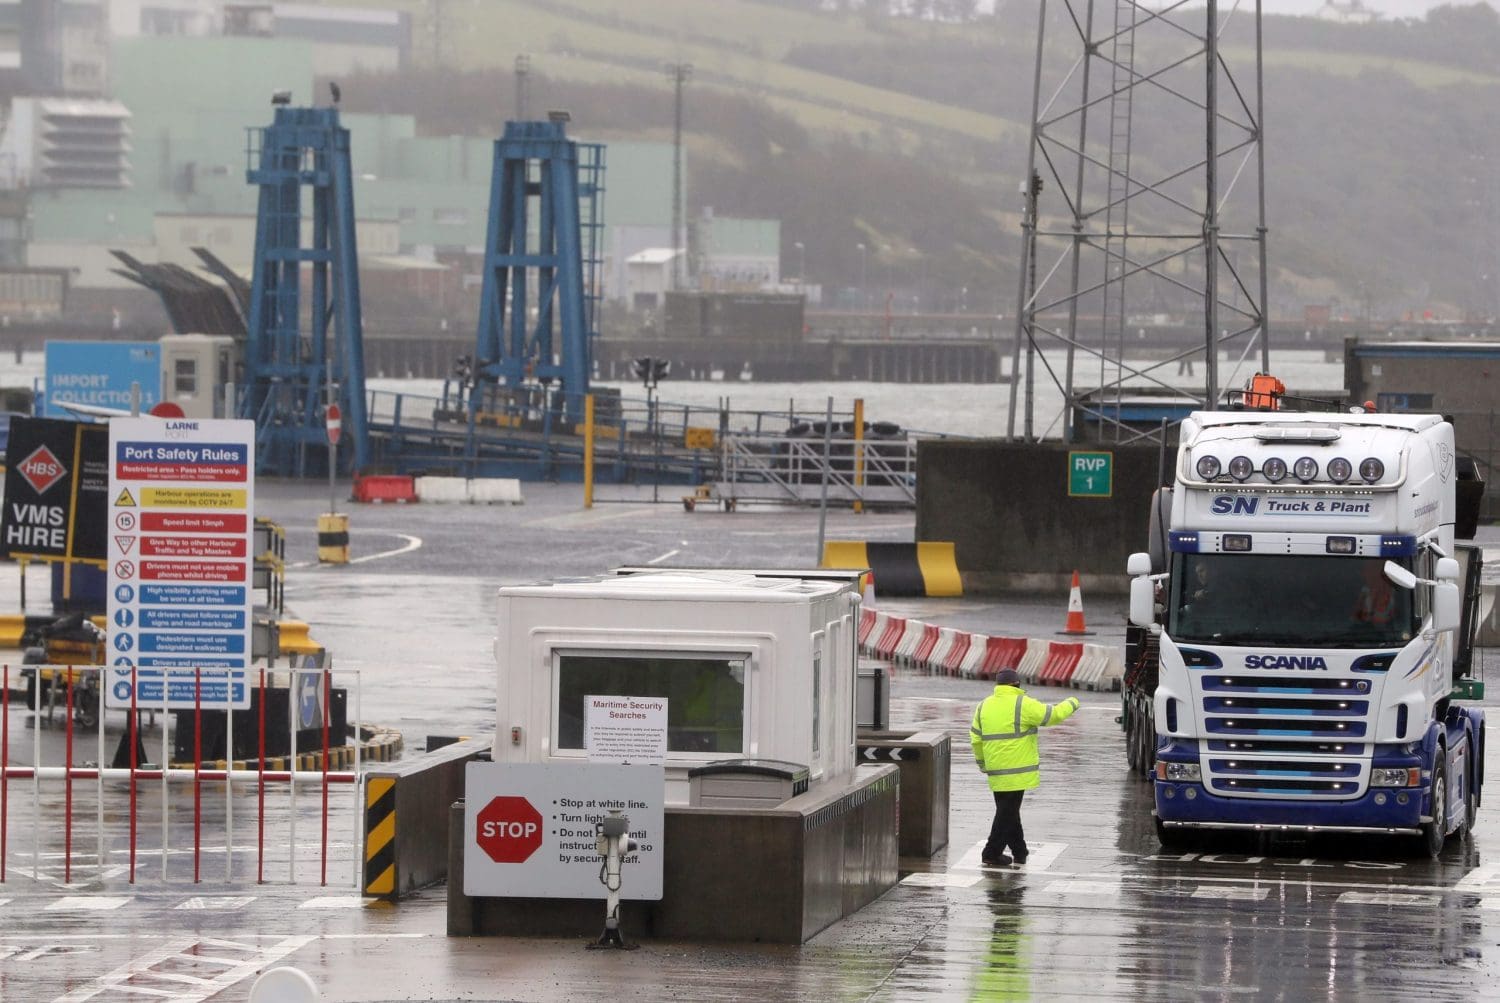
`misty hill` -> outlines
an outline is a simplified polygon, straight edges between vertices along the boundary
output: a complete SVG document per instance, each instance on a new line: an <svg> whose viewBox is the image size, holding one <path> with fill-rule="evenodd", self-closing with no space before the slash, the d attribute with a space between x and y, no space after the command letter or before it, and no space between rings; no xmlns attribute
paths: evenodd
<svg viewBox="0 0 1500 1003"><path fill-rule="evenodd" d="M1017 185L1024 172L1037 28L1036 0L1001 0L989 15L973 0L913 0L901 5L917 14L891 14L891 0L422 0L386 0L413 15L416 70L399 79L371 77L345 83L350 110L412 112L426 133L497 133L515 105L513 59L530 56L529 113L559 106L572 111L575 134L597 140L671 138L672 104L664 64L691 63L685 106L689 210L783 219L784 261L804 242L809 280L834 288L859 282L860 244L866 244L868 280L920 297L924 309L951 309L964 286L970 308L1012 312L1018 251ZM1267 180L1273 315L1296 316L1304 303L1335 303L1342 313L1392 317L1428 309L1449 317L1500 314L1500 16L1488 5L1439 8L1425 20L1342 26L1304 18L1264 18ZM1134 142L1138 157L1176 157L1202 139L1137 119ZM1225 37L1225 59L1248 56L1250 20L1244 16ZM1049 39L1064 37L1063 4L1053 3Z"/></svg>

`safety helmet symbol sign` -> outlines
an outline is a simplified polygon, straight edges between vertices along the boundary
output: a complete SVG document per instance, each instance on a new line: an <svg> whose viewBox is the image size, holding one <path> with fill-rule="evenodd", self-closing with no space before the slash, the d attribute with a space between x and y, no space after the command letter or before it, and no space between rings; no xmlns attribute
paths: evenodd
<svg viewBox="0 0 1500 1003"><path fill-rule="evenodd" d="M520 863L526 861L541 846L543 838L543 818L525 797L501 796L492 799L477 815L475 839L479 847L496 863Z"/></svg>

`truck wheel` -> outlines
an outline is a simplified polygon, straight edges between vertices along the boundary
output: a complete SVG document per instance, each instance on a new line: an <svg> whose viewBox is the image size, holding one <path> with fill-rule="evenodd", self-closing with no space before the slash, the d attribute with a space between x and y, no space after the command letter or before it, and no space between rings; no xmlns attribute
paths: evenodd
<svg viewBox="0 0 1500 1003"><path fill-rule="evenodd" d="M1466 838L1471 836L1475 823L1479 805L1477 791L1471 786L1466 795L1465 810L1465 818L1462 828L1462 833Z"/></svg>
<svg viewBox="0 0 1500 1003"><path fill-rule="evenodd" d="M1139 750L1137 733L1138 729L1134 707L1127 704L1124 715L1125 742L1128 768L1133 772L1139 770Z"/></svg>
<svg viewBox="0 0 1500 1003"><path fill-rule="evenodd" d="M1421 841L1423 850L1433 859L1438 859L1446 839L1446 781L1445 750L1439 745L1437 752L1438 757L1434 768L1431 790L1431 803L1432 821L1422 825Z"/></svg>
<svg viewBox="0 0 1500 1003"><path fill-rule="evenodd" d="M1142 772L1148 780L1152 778L1155 764L1156 746L1156 735L1153 722L1147 720L1147 726L1140 729L1142 738L1141 754Z"/></svg>

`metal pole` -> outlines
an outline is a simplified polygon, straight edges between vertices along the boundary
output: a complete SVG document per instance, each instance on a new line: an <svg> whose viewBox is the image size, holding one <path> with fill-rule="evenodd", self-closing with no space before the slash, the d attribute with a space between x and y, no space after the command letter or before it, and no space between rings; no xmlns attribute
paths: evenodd
<svg viewBox="0 0 1500 1003"><path fill-rule="evenodd" d="M515 116L518 121L524 121L526 117L526 89L529 70L529 55L523 53L516 56L514 65L516 94L515 95Z"/></svg>
<svg viewBox="0 0 1500 1003"><path fill-rule="evenodd" d="M1261 372L1270 372L1269 349L1269 310L1266 238L1267 234L1265 184L1265 154L1263 78L1262 1L1256 0L1256 132L1258 171L1258 225L1257 229L1259 262L1259 308L1261 351Z"/></svg>
<svg viewBox="0 0 1500 1003"><path fill-rule="evenodd" d="M1092 36L1093 0L1089 0L1086 6L1083 28L1084 32L1084 57L1079 110L1078 149L1073 206L1071 262L1071 288L1077 291L1080 272L1083 231L1084 168L1087 145L1087 125L1090 100L1091 71L1094 60L1094 42ZM1070 297L1068 315L1068 342L1066 355L1064 384L1063 441L1072 441L1072 413L1075 343L1077 336L1078 296Z"/></svg>
<svg viewBox="0 0 1500 1003"><path fill-rule="evenodd" d="M1016 412L1016 384L1019 379L1020 344L1023 337L1032 334L1033 304L1027 294L1028 284L1028 271L1034 277L1034 265L1027 267L1034 254L1035 211L1036 205L1033 178L1035 174L1037 134L1037 119L1040 107L1040 93L1047 0L1040 0L1038 7L1037 50L1034 73L1032 110L1027 162L1023 185L1025 196L1025 208L1022 224L1022 258L1018 276L1017 313L1012 358L1012 376L1008 407L1007 438L1014 439ZM1028 361L1028 381L1030 368Z"/></svg>
<svg viewBox="0 0 1500 1003"><path fill-rule="evenodd" d="M814 566L821 566L825 543L828 480L831 467L830 453L831 449L831 440L833 397L828 396L826 409L821 489L817 551Z"/></svg>
<svg viewBox="0 0 1500 1003"><path fill-rule="evenodd" d="M672 224L671 245L674 251L681 250L680 254L673 255L671 291L680 291L683 285L686 244L683 231L682 156L683 86L693 71L690 63L675 63L667 65L666 70L674 85L674 102Z"/></svg>
<svg viewBox="0 0 1500 1003"><path fill-rule="evenodd" d="M1217 349L1218 329L1218 282L1219 224L1217 170L1217 122L1218 0L1207 0L1205 45L1206 65L1206 93L1205 209L1204 222L1206 378L1206 405L1210 410L1216 407L1219 394Z"/></svg>

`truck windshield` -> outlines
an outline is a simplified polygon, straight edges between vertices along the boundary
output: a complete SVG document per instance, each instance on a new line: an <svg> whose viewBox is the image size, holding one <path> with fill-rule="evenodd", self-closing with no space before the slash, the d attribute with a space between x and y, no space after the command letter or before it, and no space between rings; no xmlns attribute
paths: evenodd
<svg viewBox="0 0 1500 1003"><path fill-rule="evenodd" d="M1294 555L1177 553L1173 555L1167 632L1176 640L1218 644L1252 644L1261 646L1358 648L1396 646L1405 643L1414 635L1413 593L1390 583L1383 575L1384 558Z"/></svg>

